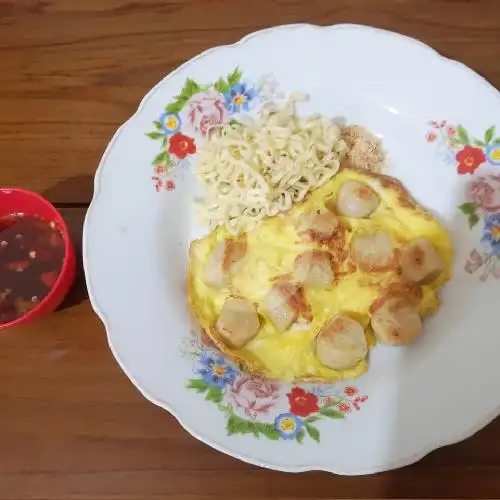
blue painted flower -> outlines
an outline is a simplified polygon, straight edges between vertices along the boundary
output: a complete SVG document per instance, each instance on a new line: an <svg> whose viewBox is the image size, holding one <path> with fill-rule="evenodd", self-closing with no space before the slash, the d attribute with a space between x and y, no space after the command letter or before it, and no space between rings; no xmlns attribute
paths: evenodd
<svg viewBox="0 0 500 500"><path fill-rule="evenodd" d="M496 213L489 216L485 221L484 233L481 241L482 245L486 248L488 252L494 255L500 256L500 213Z"/></svg>
<svg viewBox="0 0 500 500"><path fill-rule="evenodd" d="M163 130L167 135L171 135L179 131L181 126L181 121L180 117L176 114L172 113L164 113L160 116L159 121L161 124Z"/></svg>
<svg viewBox="0 0 500 500"><path fill-rule="evenodd" d="M206 351L202 351L199 361L200 365L197 368L197 373L201 375L203 379L207 384L220 388L222 388L229 384L232 384L238 374L235 369L225 362L225 360L220 356Z"/></svg>
<svg viewBox="0 0 500 500"><path fill-rule="evenodd" d="M224 97L225 99L225 105L230 113L234 113L242 111L249 111L249 103L257 97L257 91L252 87L247 84L243 83L238 83L233 85L229 91L225 93Z"/></svg>
<svg viewBox="0 0 500 500"><path fill-rule="evenodd" d="M275 420L275 429L279 432L281 437L286 440L290 440L295 438L295 436L299 433L303 426L303 421L296 416L291 413L285 413L279 415Z"/></svg>
<svg viewBox="0 0 500 500"><path fill-rule="evenodd" d="M486 154L487 159L490 164L495 165L500 165L500 143L496 143L491 145L487 147Z"/></svg>
<svg viewBox="0 0 500 500"><path fill-rule="evenodd" d="M336 393L335 392L332 385L328 384L329 385L317 385L311 388L310 392L311 392L317 396L317 397L322 398L334 395Z"/></svg>
<svg viewBox="0 0 500 500"><path fill-rule="evenodd" d="M443 147L442 147L438 149L437 148L436 153L435 152L437 158L444 163L455 166L457 162L456 157L456 153L451 149Z"/></svg>

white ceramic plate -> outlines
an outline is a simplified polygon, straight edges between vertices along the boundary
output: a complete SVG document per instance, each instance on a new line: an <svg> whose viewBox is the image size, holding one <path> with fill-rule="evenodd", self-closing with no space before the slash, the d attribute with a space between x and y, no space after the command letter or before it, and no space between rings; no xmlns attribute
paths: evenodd
<svg viewBox="0 0 500 500"><path fill-rule="evenodd" d="M498 300L500 296L500 105L499 93L476 73L456 62L444 58L425 45L407 37L367 27L347 25L324 27L293 25L253 33L235 45L211 49L171 73L146 95L135 115L120 128L106 150L96 177L95 194L84 229L84 260L91 301L106 327L111 348L122 369L149 400L171 412L190 433L218 450L257 465L292 472L319 469L342 474L365 474L407 465L435 448L466 438L499 414L500 384ZM190 330L185 287L187 250L192 239L200 234L192 222L190 200L194 183L191 172L197 148L207 124L228 120L234 111L255 111L265 100L278 99L292 90L310 94L310 101L300 108L303 114L317 112L364 125L382 138L389 157L387 172L399 178L422 204L430 208L450 230L456 249L453 280L443 289L441 310L426 322L424 335L413 345L400 349L377 346L372 352L369 372L358 380L333 386L293 385L250 378L225 362L209 345L200 344Z"/></svg>

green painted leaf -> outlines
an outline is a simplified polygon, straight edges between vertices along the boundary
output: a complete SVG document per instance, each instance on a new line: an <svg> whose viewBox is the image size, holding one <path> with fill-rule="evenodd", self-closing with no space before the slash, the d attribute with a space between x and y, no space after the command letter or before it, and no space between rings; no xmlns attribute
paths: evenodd
<svg viewBox="0 0 500 500"><path fill-rule="evenodd" d="M467 202L468 203L464 203L458 207L463 213L468 215L471 214L475 214L476 209L477 207L475 203Z"/></svg>
<svg viewBox="0 0 500 500"><path fill-rule="evenodd" d="M209 387L209 386L204 380L200 379L190 379L188 383L187 388L193 389L197 390L198 393L205 392Z"/></svg>
<svg viewBox="0 0 500 500"><path fill-rule="evenodd" d="M246 420L234 414L230 414L226 424L226 430L228 435L239 434L254 434L254 436L258 438L262 435L272 440L280 440L280 433L275 429L273 424L269 424L260 422L255 422L248 420Z"/></svg>
<svg viewBox="0 0 500 500"><path fill-rule="evenodd" d="M181 95L175 97L174 100L174 101L177 106L178 111L175 113L179 113L185 105L189 99L189 97L184 96L186 95L181 94Z"/></svg>
<svg viewBox="0 0 500 500"><path fill-rule="evenodd" d="M191 78L187 78L183 89L183 92L191 93L192 91L197 89L198 88L199 88L198 84L192 79Z"/></svg>
<svg viewBox="0 0 500 500"><path fill-rule="evenodd" d="M153 121L153 123L154 127L158 130L162 130L162 124L158 121L157 120Z"/></svg>
<svg viewBox="0 0 500 500"><path fill-rule="evenodd" d="M184 105L194 95L200 91L201 87L192 79L188 78L185 83L180 95L177 97L177 101L182 101Z"/></svg>
<svg viewBox="0 0 500 500"><path fill-rule="evenodd" d="M317 421L320 420L320 417L316 416L311 416L305 419L305 423L312 423Z"/></svg>
<svg viewBox="0 0 500 500"><path fill-rule="evenodd" d="M465 145L470 144L470 140L468 135L465 129L460 125L459 125L457 130L458 132L458 136L461 143Z"/></svg>
<svg viewBox="0 0 500 500"><path fill-rule="evenodd" d="M477 214L474 213L469 215L468 220L470 228L472 228L478 223L480 219L477 215Z"/></svg>
<svg viewBox="0 0 500 500"><path fill-rule="evenodd" d="M261 434L272 440L277 440L281 437L272 424L268 424L246 420L233 414L228 417L226 428L228 435L237 434L254 434L255 437L259 438Z"/></svg>
<svg viewBox="0 0 500 500"><path fill-rule="evenodd" d="M221 78L214 84L214 88L219 92L223 94L224 94L230 89L230 85L222 78Z"/></svg>
<svg viewBox="0 0 500 500"><path fill-rule="evenodd" d="M485 133L485 141L488 145L490 143L493 138L495 131L495 126L491 126L490 129L489 127Z"/></svg>
<svg viewBox="0 0 500 500"><path fill-rule="evenodd" d="M170 158L168 151L162 151L152 160L152 164L154 165L163 164L167 162Z"/></svg>
<svg viewBox="0 0 500 500"><path fill-rule="evenodd" d="M233 414L234 413L231 404L225 405L224 405L220 403L218 405L219 410L229 416Z"/></svg>
<svg viewBox="0 0 500 500"><path fill-rule="evenodd" d="M222 87L224 86L224 82L221 78L215 82L214 87L218 92L222 92Z"/></svg>
<svg viewBox="0 0 500 500"><path fill-rule="evenodd" d="M181 111L185 103L185 102L174 101L165 107L165 111L168 113L177 114Z"/></svg>
<svg viewBox="0 0 500 500"><path fill-rule="evenodd" d="M253 424L250 427L250 428L254 435L257 439L260 439L260 433L258 427Z"/></svg>
<svg viewBox="0 0 500 500"><path fill-rule="evenodd" d="M335 398L334 400L328 403L326 403L321 407L324 408L329 408L336 407L340 402L341 404L342 400L341 398Z"/></svg>
<svg viewBox="0 0 500 500"><path fill-rule="evenodd" d="M500 137L496 138L491 142L494 144L500 144Z"/></svg>
<svg viewBox="0 0 500 500"><path fill-rule="evenodd" d="M302 429L297 433L296 438L297 442L302 443L304 439L305 435L305 433L304 429Z"/></svg>
<svg viewBox="0 0 500 500"><path fill-rule="evenodd" d="M242 74L242 73L237 66L234 71L230 74L228 76L227 81L230 87L231 87L236 84L241 80Z"/></svg>
<svg viewBox="0 0 500 500"><path fill-rule="evenodd" d="M251 422L257 433L257 438L261 434L272 440L279 440L280 436L279 432L275 429L273 424L268 424L260 422Z"/></svg>
<svg viewBox="0 0 500 500"><path fill-rule="evenodd" d="M275 429L273 424L266 424L260 423L259 427L259 431L269 439L274 440L279 440L280 438L280 433Z"/></svg>
<svg viewBox="0 0 500 500"><path fill-rule="evenodd" d="M164 136L161 143L162 147L162 148L166 149L166 148L168 144L168 138L165 134Z"/></svg>
<svg viewBox="0 0 500 500"><path fill-rule="evenodd" d="M151 133L146 133L145 135L150 138L154 140L158 140L163 138L164 136L164 134L159 132L149 132Z"/></svg>
<svg viewBox="0 0 500 500"><path fill-rule="evenodd" d="M327 417L335 419L343 419L346 417L340 412L332 409L326 408L321 408L320 411L321 414Z"/></svg>
<svg viewBox="0 0 500 500"><path fill-rule="evenodd" d="M487 147L487 144L479 140L476 139L473 141L476 146L483 148Z"/></svg>
<svg viewBox="0 0 500 500"><path fill-rule="evenodd" d="M222 401L223 397L222 389L215 387L210 387L206 395L205 399L209 401L212 401L216 403L220 403Z"/></svg>
<svg viewBox="0 0 500 500"><path fill-rule="evenodd" d="M226 426L226 430L228 435L239 434L247 434L253 432L250 426L251 426L252 422L243 419L233 414L228 418Z"/></svg>
<svg viewBox="0 0 500 500"><path fill-rule="evenodd" d="M320 433L318 429L309 424L306 424L305 427L308 434L312 439L319 443L320 441Z"/></svg>

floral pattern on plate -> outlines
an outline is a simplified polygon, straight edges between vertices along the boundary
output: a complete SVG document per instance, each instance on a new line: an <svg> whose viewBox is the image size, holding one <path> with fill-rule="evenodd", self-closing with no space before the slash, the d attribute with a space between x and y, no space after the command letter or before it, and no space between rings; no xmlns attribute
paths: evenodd
<svg viewBox="0 0 500 500"><path fill-rule="evenodd" d="M466 191L466 201L457 207L466 216L471 229L482 222L482 233L480 239L481 247L473 248L465 264L465 270L470 274L479 272L479 279L484 282L490 277L500 280L500 173L487 173L479 175L475 172L483 165L494 167L500 166L500 136L495 137L495 127L491 126L486 131L482 139L478 139L471 136L463 126L448 125L446 121L430 121L431 130L426 135L427 142L437 144L437 153L440 159L447 163L456 166L458 175L468 175L472 177L467 184Z"/></svg>
<svg viewBox="0 0 500 500"><path fill-rule="evenodd" d="M152 178L156 191L173 191L176 185L174 179L178 174L189 167L200 142L206 135L211 126L228 123L232 114L251 111L257 104L281 97L276 83L271 75L264 75L256 83L245 81L242 73L237 67L233 72L211 84L203 85L190 78L187 79L180 93L167 104L157 120L153 121L154 130L145 134L149 138L160 142L160 151L152 161L154 169Z"/></svg>
<svg viewBox="0 0 500 500"><path fill-rule="evenodd" d="M180 349L182 354L193 361L193 369L195 376L188 381L187 388L195 391L217 406L226 417L226 430L228 435L249 434L259 438L263 436L271 440L284 440L302 443L306 436L319 443L321 438L319 423L326 420L344 420L349 412L359 411L364 403L368 400L368 396L360 394L357 388L350 386L339 389L335 385L313 384L293 385L277 381L268 380L243 372L232 363L227 361L205 336L200 337L193 332Z"/></svg>
<svg viewBox="0 0 500 500"><path fill-rule="evenodd" d="M495 137L495 127L492 126L486 130L483 140L471 137L464 127L460 125L457 126L448 124L446 121L431 121L429 124L431 128L426 135L427 142L436 144L438 157L444 162L456 166L458 175L474 174L479 167L484 163L488 163L496 166L500 165L500 136Z"/></svg>

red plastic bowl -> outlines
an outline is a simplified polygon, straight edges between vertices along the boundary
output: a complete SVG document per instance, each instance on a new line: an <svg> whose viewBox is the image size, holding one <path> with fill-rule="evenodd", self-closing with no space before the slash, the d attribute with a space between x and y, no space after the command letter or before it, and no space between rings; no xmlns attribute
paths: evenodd
<svg viewBox="0 0 500 500"><path fill-rule="evenodd" d="M0 324L0 330L17 325L23 325L31 322L54 311L61 303L67 294L75 278L76 263L75 252L66 224L60 214L52 204L37 194L23 189L13 188L0 188L0 217L21 213L30 216L37 216L51 222L53 221L61 232L65 242L65 255L61 271L49 294L34 308L24 315L9 323Z"/></svg>

